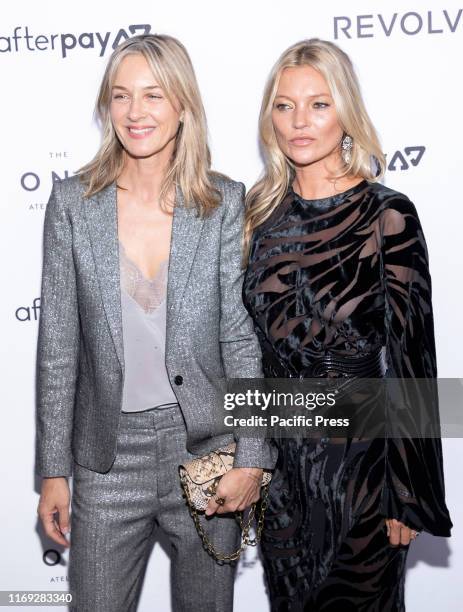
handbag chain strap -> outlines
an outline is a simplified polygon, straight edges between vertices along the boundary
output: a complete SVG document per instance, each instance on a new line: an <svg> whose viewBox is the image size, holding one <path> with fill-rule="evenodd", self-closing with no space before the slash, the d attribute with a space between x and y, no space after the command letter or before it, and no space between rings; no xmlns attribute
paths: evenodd
<svg viewBox="0 0 463 612"><path fill-rule="evenodd" d="M259 543L264 523L264 517L268 502L268 495L269 483L260 489L262 492L260 501L252 504L246 521L244 521L243 512L236 512L235 517L242 530L241 546L233 553L227 554L219 552L212 543L205 532L201 524L197 510L190 501L186 488L185 488L189 509L195 524L197 531L201 538L204 547L217 561L226 562L232 562L238 560L241 554L248 544L250 546L255 546ZM256 529L256 537L252 539L249 535L252 522L255 515L256 509L258 502L260 505L260 509Z"/></svg>

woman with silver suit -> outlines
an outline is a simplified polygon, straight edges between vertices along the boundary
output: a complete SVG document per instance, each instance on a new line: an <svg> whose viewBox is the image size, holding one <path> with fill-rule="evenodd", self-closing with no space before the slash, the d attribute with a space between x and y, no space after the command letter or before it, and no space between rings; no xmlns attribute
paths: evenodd
<svg viewBox="0 0 463 612"><path fill-rule="evenodd" d="M172 606L175 611L232 611L234 565L220 565L204 551L182 494L177 466L234 441L234 435L219 425L220 393L213 382L224 377L261 377L261 354L251 321L241 301L242 271L240 266L245 186L211 170L205 116L193 68L184 46L176 39L163 35L143 35L126 40L110 57L98 95L97 110L102 126L102 143L94 159L71 178L55 183L45 213L41 311L37 357L37 473L43 478L38 512L48 537L68 548L67 531L71 531L69 579L73 610L80 612L126 612L136 609L156 527L160 527L170 541L172 556ZM265 441L239 437L232 469L222 478L214 498L209 501L209 536L224 550L236 549L240 535L233 511L245 509L259 499L263 468L273 468L272 452ZM72 500L67 480L72 476Z"/></svg>

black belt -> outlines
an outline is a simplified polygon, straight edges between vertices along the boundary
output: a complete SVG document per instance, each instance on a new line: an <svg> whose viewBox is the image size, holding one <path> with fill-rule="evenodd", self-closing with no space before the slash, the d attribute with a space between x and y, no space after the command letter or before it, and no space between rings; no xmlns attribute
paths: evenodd
<svg viewBox="0 0 463 612"><path fill-rule="evenodd" d="M299 377L304 378L329 376L331 374L347 377L375 378L384 376L386 369L386 365L383 356L382 346L377 349L363 356L344 356L329 354L320 357L313 360L309 367L300 372Z"/></svg>
<svg viewBox="0 0 463 612"><path fill-rule="evenodd" d="M297 372L290 365L282 362L269 342L265 339L263 348L263 359L265 376L286 378L287 377L312 378L332 376L341 377L348 377L375 378L384 376L387 369L382 346L364 355L358 356L350 356L328 353L312 360L309 366L305 367Z"/></svg>

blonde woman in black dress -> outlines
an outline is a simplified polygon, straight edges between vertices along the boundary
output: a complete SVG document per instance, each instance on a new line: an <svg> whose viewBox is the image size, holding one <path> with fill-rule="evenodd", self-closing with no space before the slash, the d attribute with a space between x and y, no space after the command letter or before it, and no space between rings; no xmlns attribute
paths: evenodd
<svg viewBox="0 0 463 612"><path fill-rule="evenodd" d="M263 352L263 366L266 377L315 377L353 372L362 377L436 378L436 362L428 253L417 210L408 197L378 183L385 166L377 135L363 104L357 80L350 60L336 45L315 39L300 42L284 52L274 67L265 89L260 118L260 137L266 161L263 177L248 193L246 225L247 265L244 287L244 301L253 319ZM440 438L426 439L321 440L292 438L275 441L279 451L262 542L263 559L273 611L404 611L404 571L409 544L422 529L437 536L449 536L452 525L445 502Z"/></svg>

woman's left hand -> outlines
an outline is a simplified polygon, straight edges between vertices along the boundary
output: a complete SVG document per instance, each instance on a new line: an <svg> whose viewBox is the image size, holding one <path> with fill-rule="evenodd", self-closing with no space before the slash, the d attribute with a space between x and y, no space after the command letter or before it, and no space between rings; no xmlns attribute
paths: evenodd
<svg viewBox="0 0 463 612"><path fill-rule="evenodd" d="M209 500L207 508L205 512L207 516L211 515L244 510L253 503L259 501L263 469L259 468L231 468L220 480L214 496ZM225 500L222 504L215 500Z"/></svg>
<svg viewBox="0 0 463 612"><path fill-rule="evenodd" d="M408 527L401 522L396 519L385 519L387 528L387 533L391 546L405 545L409 545L410 541L414 540L420 533L415 530Z"/></svg>

